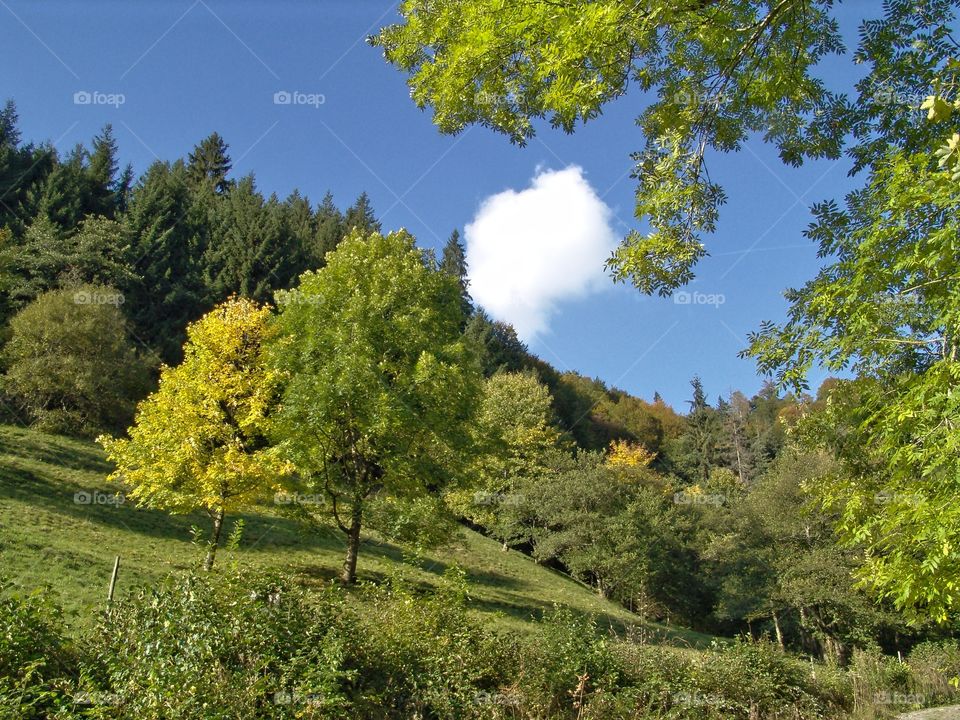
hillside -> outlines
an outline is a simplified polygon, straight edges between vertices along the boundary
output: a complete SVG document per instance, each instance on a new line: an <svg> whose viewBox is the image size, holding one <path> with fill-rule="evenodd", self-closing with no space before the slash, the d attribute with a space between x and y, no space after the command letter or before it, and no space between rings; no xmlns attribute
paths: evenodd
<svg viewBox="0 0 960 720"><path fill-rule="evenodd" d="M82 628L104 604L115 555L122 556L116 596L122 597L138 585L153 583L169 573L199 563L201 551L191 543L191 526L207 529L208 519L203 515L171 516L162 512L136 508L129 502L114 502L121 489L104 481L108 466L96 444L9 426L0 426L0 573L28 588L49 586L65 608L70 625ZM557 603L597 617L603 627L640 629L639 618L621 607L600 598L587 587L516 552L502 552L499 543L463 527L454 543L416 560L405 559L402 548L366 535L360 559L360 580L379 581L399 569L421 587L433 586L446 567L456 562L469 573L472 610L504 629L525 631L529 621ZM296 521L279 515L267 503L257 512L240 515L246 524L238 548L217 555L220 567L234 563L282 568L312 584L332 581L342 561L342 538L331 532L306 532ZM649 637L680 645L705 646L712 638L692 631L649 623L645 628Z"/></svg>

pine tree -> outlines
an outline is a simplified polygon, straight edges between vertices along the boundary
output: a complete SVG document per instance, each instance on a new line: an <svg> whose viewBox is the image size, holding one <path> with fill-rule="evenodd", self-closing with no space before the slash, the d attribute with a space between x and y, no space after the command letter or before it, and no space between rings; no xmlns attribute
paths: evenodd
<svg viewBox="0 0 960 720"><path fill-rule="evenodd" d="M8 99L5 104L3 109L0 113L0 148L18 149L21 141L21 135L19 129L19 116L13 99Z"/></svg>
<svg viewBox="0 0 960 720"><path fill-rule="evenodd" d="M346 236L354 230L359 229L362 234L366 235L373 232L381 232L381 225L375 215L370 199L366 192L362 192L353 205L346 211L344 222L345 232Z"/></svg>
<svg viewBox="0 0 960 720"><path fill-rule="evenodd" d="M217 223L212 240L203 258L205 278L214 302L219 302L234 294L261 302L272 302L274 290L291 287L302 264L298 257L296 240L288 230L283 215L284 209L275 197L265 200L257 190L252 176L247 176L238 182L217 209Z"/></svg>
<svg viewBox="0 0 960 720"><path fill-rule="evenodd" d="M704 486L709 480L711 469L715 466L716 454L715 421L715 412L709 405L700 377L695 375L691 382L694 397L687 403L691 406L688 418L688 428L684 438L684 444L687 450L686 465L690 470L691 480Z"/></svg>
<svg viewBox="0 0 960 720"><path fill-rule="evenodd" d="M468 271L464 246L461 240L459 231L455 229L452 233L444 247L440 267L442 271L457 279L460 287L461 305L464 316L464 327L473 310L473 304L468 289L469 284Z"/></svg>
<svg viewBox="0 0 960 720"><path fill-rule="evenodd" d="M128 209L130 198L135 180L135 175L133 169L132 164L128 163L118 178L114 186L114 203L118 214L125 213Z"/></svg>
<svg viewBox="0 0 960 720"><path fill-rule="evenodd" d="M86 171L88 189L84 204L84 214L96 214L113 218L117 209L117 193L118 149L111 125L107 124L100 135L94 137Z"/></svg>
<svg viewBox="0 0 960 720"><path fill-rule="evenodd" d="M133 257L137 258L136 271L142 280L130 287L127 307L133 318L137 336L155 348L167 364L179 361L187 324L201 316L205 308L205 291L201 282L199 261L203 237L191 217L191 197L184 164L179 161L173 165L159 161L151 165L132 194L129 211L123 219L134 239Z"/></svg>
<svg viewBox="0 0 960 720"><path fill-rule="evenodd" d="M309 199L301 195L296 189L280 206L282 213L285 231L289 238L293 255L289 260L289 266L288 273L294 278L308 270L314 270L318 267L314 262L314 246L316 230L313 212Z"/></svg>
<svg viewBox="0 0 960 720"><path fill-rule="evenodd" d="M309 260L315 270L325 266L325 255L335 249L346 235L345 217L334 203L332 194L328 190L314 216L315 235Z"/></svg>
<svg viewBox="0 0 960 720"><path fill-rule="evenodd" d="M77 145L65 161L58 160L54 154L51 171L30 189L27 201L38 216L44 216L64 230L70 231L75 228L86 212L89 195L89 181L85 166L87 151L82 145Z"/></svg>
<svg viewBox="0 0 960 720"><path fill-rule="evenodd" d="M188 177L193 184L208 183L218 194L225 194L231 187L233 182L226 179L232 167L232 162L228 152L228 146L219 134L214 132L198 144L188 156Z"/></svg>
<svg viewBox="0 0 960 720"><path fill-rule="evenodd" d="M8 100L0 114L0 227L8 227L14 239L21 236L36 214L36 202L41 193L43 183L57 163L57 154L51 146L35 147L31 144L21 146L21 135L18 125L18 116L14 102Z"/></svg>

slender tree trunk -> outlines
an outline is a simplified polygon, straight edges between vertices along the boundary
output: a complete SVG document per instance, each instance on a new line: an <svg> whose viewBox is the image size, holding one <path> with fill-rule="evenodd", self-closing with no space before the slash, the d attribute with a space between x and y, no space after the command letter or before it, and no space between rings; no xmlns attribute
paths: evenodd
<svg viewBox="0 0 960 720"><path fill-rule="evenodd" d="M203 565L205 571L210 571L213 565L220 538L224 516L224 510L221 506L214 515L213 520L213 530L206 557Z"/></svg>
<svg viewBox="0 0 960 720"><path fill-rule="evenodd" d="M352 510L351 517L351 524L347 532L347 551L343 566L341 577L342 584L353 584L356 580L356 569L359 551L360 541L360 534L362 519L362 507L360 503L356 502Z"/></svg>
<svg viewBox="0 0 960 720"><path fill-rule="evenodd" d="M779 646L781 650L785 650L784 640L777 612L773 612L772 617L777 641Z"/></svg>

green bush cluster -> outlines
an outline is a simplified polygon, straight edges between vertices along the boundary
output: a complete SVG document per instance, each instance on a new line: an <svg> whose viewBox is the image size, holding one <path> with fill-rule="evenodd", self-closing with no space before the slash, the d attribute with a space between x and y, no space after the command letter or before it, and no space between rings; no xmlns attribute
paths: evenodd
<svg viewBox="0 0 960 720"><path fill-rule="evenodd" d="M69 705L65 691L76 663L62 632L57 616L57 609L45 599L40 591L25 595L0 577L0 720L15 720L53 716L62 706Z"/></svg>
<svg viewBox="0 0 960 720"><path fill-rule="evenodd" d="M640 645L600 634L594 622L561 607L547 613L532 637L505 636L486 629L467 614L468 589L462 572L452 567L439 588L423 594L399 578L350 592L335 586L307 590L282 575L244 572L172 576L157 589L143 590L105 610L90 635L73 644L63 634L56 609L38 595L24 596L5 586L0 601L0 718L132 718L143 720L261 718L505 720L511 718L554 720L754 720L780 718L807 720L850 717L871 693L924 693L932 700L949 699L954 692L948 677L960 669L960 649L955 645L919 645L905 663L882 664L881 655L858 654L850 671L805 663L770 643L743 640L698 652L669 647Z"/></svg>
<svg viewBox="0 0 960 720"><path fill-rule="evenodd" d="M960 647L954 639L936 642L928 641L915 646L905 658L886 656L876 649L860 650L854 653L848 672L852 686L854 716L859 720L869 720L893 718L904 712L927 707L960 703L960 692L956 686L960 677Z"/></svg>

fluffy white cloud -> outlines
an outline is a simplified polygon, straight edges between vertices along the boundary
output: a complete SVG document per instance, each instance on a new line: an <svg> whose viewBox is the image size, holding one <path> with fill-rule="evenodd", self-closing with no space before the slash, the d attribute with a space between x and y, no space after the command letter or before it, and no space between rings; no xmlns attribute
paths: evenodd
<svg viewBox="0 0 960 720"><path fill-rule="evenodd" d="M608 286L609 280L603 271L604 262L619 240L611 225L611 212L588 183L581 167L571 166L559 171L538 171L528 188L520 191L508 190L485 198L472 222L464 227L471 297L495 318L513 324L521 338L528 341L547 330L551 316L560 302L585 297Z"/></svg>

